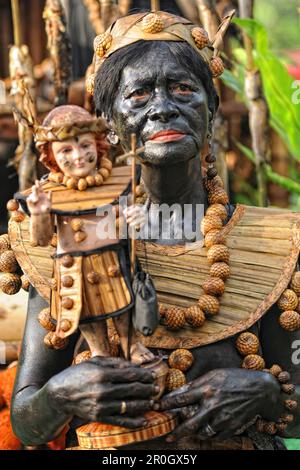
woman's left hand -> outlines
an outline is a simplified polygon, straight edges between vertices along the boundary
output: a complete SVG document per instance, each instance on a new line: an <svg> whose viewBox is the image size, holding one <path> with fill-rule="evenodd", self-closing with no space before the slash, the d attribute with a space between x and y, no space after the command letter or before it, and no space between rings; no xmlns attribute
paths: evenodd
<svg viewBox="0 0 300 470"><path fill-rule="evenodd" d="M184 420L166 440L173 441L184 436L191 435L197 435L199 439L207 439L211 437L216 437L221 440L229 438L258 415L270 420L276 420L283 411L280 398L280 388L276 379L268 373L241 369L220 369L211 371L168 395L160 401L160 411L175 409L179 411Z"/></svg>

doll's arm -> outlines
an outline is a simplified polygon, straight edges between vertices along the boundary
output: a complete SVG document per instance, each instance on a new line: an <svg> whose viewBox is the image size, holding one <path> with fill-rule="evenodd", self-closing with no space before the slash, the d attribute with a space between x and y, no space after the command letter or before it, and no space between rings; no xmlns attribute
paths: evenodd
<svg viewBox="0 0 300 470"><path fill-rule="evenodd" d="M30 222L30 241L33 246L48 246L51 240L54 232L54 217L50 214L51 204L51 193L45 193L41 186L39 181L36 181L35 185L33 186L31 195L27 198L27 204L31 215Z"/></svg>

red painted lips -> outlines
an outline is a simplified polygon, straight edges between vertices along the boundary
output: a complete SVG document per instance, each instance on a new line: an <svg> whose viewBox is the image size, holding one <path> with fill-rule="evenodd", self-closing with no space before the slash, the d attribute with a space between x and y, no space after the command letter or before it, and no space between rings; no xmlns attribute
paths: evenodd
<svg viewBox="0 0 300 470"><path fill-rule="evenodd" d="M182 132L174 130L164 130L166 131L161 131L153 135L148 139L152 142L168 142L180 140L186 136L186 134Z"/></svg>

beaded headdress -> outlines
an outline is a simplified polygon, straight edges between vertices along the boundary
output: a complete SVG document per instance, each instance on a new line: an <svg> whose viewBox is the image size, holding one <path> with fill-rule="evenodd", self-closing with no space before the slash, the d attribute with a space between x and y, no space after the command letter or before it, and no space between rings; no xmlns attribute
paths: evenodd
<svg viewBox="0 0 300 470"><path fill-rule="evenodd" d="M95 77L99 68L106 59L113 53L122 48L141 40L152 41L180 41L188 43L203 59L209 66L212 73L213 77L218 77L224 72L224 66L222 60L218 55L218 51L217 47L225 33L234 14L234 10L224 18L214 39L210 42L207 32L202 28L194 24L187 19L162 11L147 12L135 14L117 19L107 30L107 31L97 36L94 41L94 48L93 71L87 76L86 85L87 91L93 95Z"/></svg>

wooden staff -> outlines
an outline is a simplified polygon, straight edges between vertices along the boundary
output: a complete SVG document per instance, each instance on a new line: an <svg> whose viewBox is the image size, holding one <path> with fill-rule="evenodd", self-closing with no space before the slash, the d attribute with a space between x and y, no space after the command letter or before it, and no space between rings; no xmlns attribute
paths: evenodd
<svg viewBox="0 0 300 470"><path fill-rule="evenodd" d="M131 168L132 172L132 205L136 204L135 203L136 185L136 134L133 133L131 136L131 150L132 164ZM135 270L136 248L136 240L134 236L131 239L131 271L133 277Z"/></svg>
<svg viewBox="0 0 300 470"><path fill-rule="evenodd" d="M151 0L151 11L159 11L160 9L160 4L159 0Z"/></svg>
<svg viewBox="0 0 300 470"><path fill-rule="evenodd" d="M19 0L11 0L12 14L13 20L14 40L14 44L19 48L22 44L21 23L20 20L20 15Z"/></svg>

